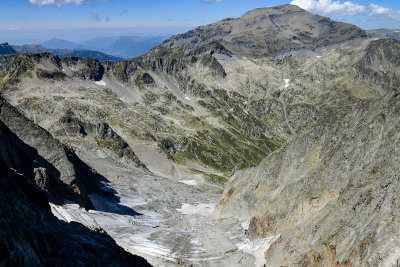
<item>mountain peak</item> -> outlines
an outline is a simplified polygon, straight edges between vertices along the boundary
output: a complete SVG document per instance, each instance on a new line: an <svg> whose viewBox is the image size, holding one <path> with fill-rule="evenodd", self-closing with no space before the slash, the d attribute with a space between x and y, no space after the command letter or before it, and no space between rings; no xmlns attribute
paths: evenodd
<svg viewBox="0 0 400 267"><path fill-rule="evenodd" d="M245 18L253 17L257 17L265 15L282 14L290 12L305 12L309 13L307 11L295 5L288 4L284 4L284 5L275 6L271 7L257 8L249 11L243 14L240 18L244 19Z"/></svg>
<svg viewBox="0 0 400 267"><path fill-rule="evenodd" d="M361 29L353 25L334 21L328 18L313 14L295 5L287 4L275 7L260 8L252 10L235 19L227 19L211 24L199 27L186 33L174 36L169 39L160 47L178 48L183 48L186 54L195 54L214 49L211 44L217 42L234 54L248 56L266 56L282 52L286 52L304 48L312 50L316 48L359 38L363 38L368 35Z"/></svg>

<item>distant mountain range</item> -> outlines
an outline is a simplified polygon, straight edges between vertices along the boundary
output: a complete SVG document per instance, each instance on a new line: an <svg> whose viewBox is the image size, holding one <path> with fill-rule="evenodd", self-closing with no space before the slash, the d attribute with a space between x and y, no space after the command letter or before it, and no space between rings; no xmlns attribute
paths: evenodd
<svg viewBox="0 0 400 267"><path fill-rule="evenodd" d="M100 61L113 60L119 61L119 60L138 57L148 52L152 48L162 43L168 36L152 36L148 37L132 36L116 36L114 37L102 37L90 39L81 43L77 43L57 38L53 38L44 42L37 44L15 45L11 45L7 43L0 44L0 54L27 53L39 53L48 52L61 57L71 56L92 57L99 59Z"/></svg>
<svg viewBox="0 0 400 267"><path fill-rule="evenodd" d="M86 50L90 50L97 51L118 57L125 58L134 58L144 54L154 47L161 44L168 36L152 36L148 37L134 36L115 36L113 37L101 37L90 39L84 42L80 43L76 43L61 39L53 38L47 41L40 43L40 45L46 48L51 49L63 49Z"/></svg>
<svg viewBox="0 0 400 267"><path fill-rule="evenodd" d="M374 36L378 38L385 38L400 41L400 30L381 29L375 29L377 30L368 30L367 33Z"/></svg>
<svg viewBox="0 0 400 267"><path fill-rule="evenodd" d="M16 49L15 51L7 42L5 43L1 43L0 46L0 55L11 54L17 53Z"/></svg>
<svg viewBox="0 0 400 267"><path fill-rule="evenodd" d="M8 42L0 44L0 55L20 53L29 53L27 54L36 53L40 53L47 52L60 57L77 56L87 58L91 57L96 58L101 61L114 60L118 61L123 59L121 58L109 55L96 51L87 50L69 49L49 49L44 47L40 45L35 45L37 44L29 45L17 46L9 45Z"/></svg>
<svg viewBox="0 0 400 267"><path fill-rule="evenodd" d="M110 60L114 60L118 61L123 59L121 58L106 54L101 52L89 50L79 49L51 49L44 47L40 45L32 44L34 45L12 46L12 47L16 52L21 53L39 53L48 52L60 57L73 56L77 56L86 58L91 57L97 58L98 60L103 61Z"/></svg>

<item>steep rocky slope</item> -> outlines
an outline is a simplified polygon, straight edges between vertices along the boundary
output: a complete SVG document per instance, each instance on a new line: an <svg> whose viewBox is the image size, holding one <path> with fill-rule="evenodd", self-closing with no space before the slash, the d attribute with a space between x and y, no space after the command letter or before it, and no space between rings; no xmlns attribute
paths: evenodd
<svg viewBox="0 0 400 267"><path fill-rule="evenodd" d="M279 234L279 238L266 253L268 264L272 266L283 263L290 266L296 264L304 266L314 265L335 266L392 266L400 256L399 229L399 201L397 197L400 189L399 176L399 108L399 63L400 43L387 40L370 42L365 54L355 67L361 76L368 82L377 84L385 89L385 96L378 100L365 99L352 106L347 115L337 120L324 118L313 128L293 138L290 142L268 157L257 167L236 174L227 187L220 205L221 217L234 215L251 222L247 232L250 238L258 238Z"/></svg>
<svg viewBox="0 0 400 267"><path fill-rule="evenodd" d="M53 203L63 203L65 199L79 204L86 209L94 208L88 194L93 193L107 194L97 186L105 178L92 171L90 167L80 160L75 153L60 142L52 137L49 133L26 118L13 107L4 100L0 98L0 121L4 127L10 128L15 138L6 139L2 139L1 154L8 166L27 176L34 176L39 187L48 192L48 196Z"/></svg>
<svg viewBox="0 0 400 267"><path fill-rule="evenodd" d="M85 266L89 265L104 266L150 266L144 259L130 254L117 245L114 240L101 229L89 229L78 223L67 223L59 220L52 215L46 196L33 181L33 177L27 177L8 167L1 155L0 160L0 238L0 266ZM12 133L0 122L0 140L14 138Z"/></svg>

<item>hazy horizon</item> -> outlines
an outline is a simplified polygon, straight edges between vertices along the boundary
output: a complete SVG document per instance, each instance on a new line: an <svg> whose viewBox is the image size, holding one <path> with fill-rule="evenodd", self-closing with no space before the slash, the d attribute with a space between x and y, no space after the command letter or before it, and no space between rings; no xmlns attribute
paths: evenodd
<svg viewBox="0 0 400 267"><path fill-rule="evenodd" d="M372 2L364 0L343 1L319 0L273 0L269 1L261 0L174 0L168 1L154 0L148 1L138 0L17 0L3 0L0 4L0 41L18 45L29 43L39 43L54 38L66 40L79 43L93 38L113 36L164 36L182 33L201 25L212 23L228 17L238 17L250 10L256 8L286 4L295 4L313 13L329 17L336 20L353 24L367 30L380 28L395 29L400 29L400 2L393 0L372 0Z"/></svg>

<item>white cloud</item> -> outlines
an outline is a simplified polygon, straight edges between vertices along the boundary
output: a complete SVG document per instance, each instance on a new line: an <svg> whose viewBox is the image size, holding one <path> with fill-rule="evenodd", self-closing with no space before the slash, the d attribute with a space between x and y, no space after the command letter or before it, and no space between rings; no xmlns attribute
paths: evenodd
<svg viewBox="0 0 400 267"><path fill-rule="evenodd" d="M222 2L222 0L202 0L202 2L211 3Z"/></svg>
<svg viewBox="0 0 400 267"><path fill-rule="evenodd" d="M29 0L29 3L32 4L41 6L46 5L51 5L55 4L55 0Z"/></svg>
<svg viewBox="0 0 400 267"><path fill-rule="evenodd" d="M16 27L12 26L7 29L10 31L17 31L21 29L20 27Z"/></svg>
<svg viewBox="0 0 400 267"><path fill-rule="evenodd" d="M30 5L31 4L41 6L58 4L56 5L60 7L63 5L67 4L80 5L86 3L100 1L109 1L107 0L29 0Z"/></svg>
<svg viewBox="0 0 400 267"><path fill-rule="evenodd" d="M340 4L340 1L324 0L293 0L290 4L296 5L306 10L311 12L324 14L331 15L341 16L361 14L366 11L366 7L349 1L344 2Z"/></svg>
<svg viewBox="0 0 400 267"><path fill-rule="evenodd" d="M106 21L106 22L110 21L110 18L108 16L104 17L104 18L99 15L98 13L90 12L89 12L92 18L93 19L97 22L99 22Z"/></svg>
<svg viewBox="0 0 400 267"><path fill-rule="evenodd" d="M375 4L369 4L368 7L361 5L348 1L341 3L340 0L336 1L328 0L293 0L290 4L296 5L308 11L315 13L328 15L339 16L356 15L360 14L367 15L371 16L378 15L391 19L396 20L400 20L400 10L396 10Z"/></svg>
<svg viewBox="0 0 400 267"><path fill-rule="evenodd" d="M390 18L390 19L399 20L400 20L400 10L396 10L388 8L386 8L382 6L374 4L370 4L368 7L368 14L371 15L379 15Z"/></svg>
<svg viewBox="0 0 400 267"><path fill-rule="evenodd" d="M373 15L376 14L383 14L387 13L391 11L391 9L383 7L384 6L380 6L375 4L370 4L369 7L370 11L369 9L369 14Z"/></svg>
<svg viewBox="0 0 400 267"><path fill-rule="evenodd" d="M91 17L96 21L99 22L103 21L102 20L102 19L99 14L92 12L90 12Z"/></svg>

